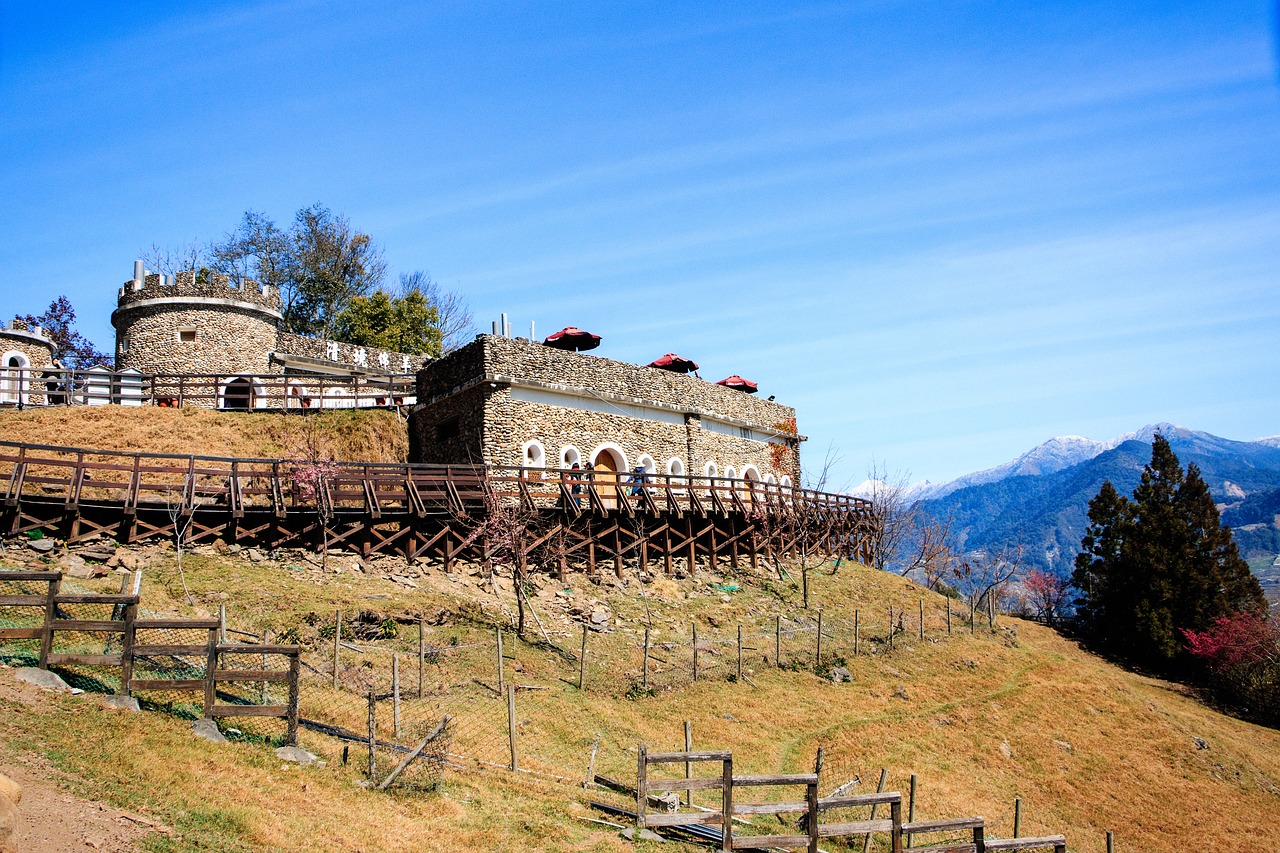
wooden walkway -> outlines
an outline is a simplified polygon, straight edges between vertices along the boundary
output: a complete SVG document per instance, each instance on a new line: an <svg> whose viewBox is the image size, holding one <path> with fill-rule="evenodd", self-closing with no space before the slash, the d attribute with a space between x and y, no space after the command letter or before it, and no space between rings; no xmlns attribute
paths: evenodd
<svg viewBox="0 0 1280 853"><path fill-rule="evenodd" d="M391 554L452 568L456 561L512 560L561 575L575 567L594 574L603 562L621 574L625 562L647 568L657 562L669 574L682 567L753 564L803 552L866 559L870 518L865 500L750 480L649 475L639 484L597 473L504 467L354 463L311 463L269 459L131 453L0 441L0 532L11 536L38 528L75 543L101 533L123 543L181 535L188 545L220 540L264 549L333 547L362 555Z"/></svg>

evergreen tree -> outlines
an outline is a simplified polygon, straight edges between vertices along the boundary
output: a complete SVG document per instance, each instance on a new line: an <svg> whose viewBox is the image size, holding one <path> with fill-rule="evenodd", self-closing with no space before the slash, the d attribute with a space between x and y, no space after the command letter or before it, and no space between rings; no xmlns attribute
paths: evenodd
<svg viewBox="0 0 1280 853"><path fill-rule="evenodd" d="M1184 472L1168 441L1158 433L1153 440L1152 456L1130 501L1118 494L1108 481L1089 505L1090 525L1077 558L1073 584L1080 590L1078 624L1087 637L1102 646L1142 664L1167 669L1183 658L1182 630L1203 631L1219 617L1236 612L1265 612L1266 604L1260 586L1237 551L1229 528L1223 527L1206 484L1194 463Z"/></svg>

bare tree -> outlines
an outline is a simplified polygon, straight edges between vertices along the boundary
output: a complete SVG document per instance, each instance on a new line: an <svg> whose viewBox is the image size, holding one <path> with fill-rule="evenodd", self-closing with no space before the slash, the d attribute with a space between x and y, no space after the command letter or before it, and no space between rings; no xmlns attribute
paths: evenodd
<svg viewBox="0 0 1280 853"><path fill-rule="evenodd" d="M873 463L868 472L869 493L865 496L870 500L868 532L872 567L918 578L930 589L935 588L953 567L955 556L951 541L951 517L939 519L927 512L911 493L908 475L902 472L891 473L879 463Z"/></svg>
<svg viewBox="0 0 1280 853"><path fill-rule="evenodd" d="M163 248L153 242L150 248L142 253L142 260L147 269L166 275L175 275L180 272L189 271L197 271L203 267L211 267L214 259L208 247L193 239L188 243Z"/></svg>
<svg viewBox="0 0 1280 853"><path fill-rule="evenodd" d="M474 317L464 297L456 291L445 291L427 272L419 270L411 273L400 273L398 296L402 298L414 292L421 293L431 307L435 307L437 314L437 324L442 338L442 353L446 354L464 345L475 333Z"/></svg>
<svg viewBox="0 0 1280 853"><path fill-rule="evenodd" d="M958 590L965 596L970 608L970 621L974 620L977 608L985 603L992 613L1008 587L1023 567L1023 545L1006 545L997 551L979 551L968 554L952 570L952 577Z"/></svg>

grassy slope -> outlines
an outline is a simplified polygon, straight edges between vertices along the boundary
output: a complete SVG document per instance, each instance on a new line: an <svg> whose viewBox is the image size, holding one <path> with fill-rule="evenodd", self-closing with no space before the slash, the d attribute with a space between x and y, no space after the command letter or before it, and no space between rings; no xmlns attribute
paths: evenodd
<svg viewBox="0 0 1280 853"><path fill-rule="evenodd" d="M802 769L820 742L828 748L829 772L873 782L881 766L890 768L890 787L905 790L909 773L920 774L920 817L984 814L998 836L1010 834L1012 798L1024 798L1024 833L1065 831L1074 851L1102 851L1104 829L1115 830L1121 850L1274 850L1280 819L1280 733L1217 714L1174 685L1122 671L1040 626L1005 619L1017 632L962 634L940 642L907 642L895 652L850 660L854 684L832 686L811 673L779 671L752 661L754 687L713 680L633 702L605 691L580 694L556 679L564 670L531 645L511 649L524 667L523 682L553 685L523 702L520 718L548 738L604 730L615 743L678 747L680 720L691 719L699 747L730 747L747 772ZM288 769L264 747L245 743L217 747L191 738L183 721L154 713L136 716L96 710L83 698L43 697L33 703L0 689L0 739L8 748L40 751L77 779L82 791L130 809L149 811L178 830L146 842L154 850L630 849L610 831L566 816L587 813L575 788L494 770L452 775L438 797L406 799L373 795L355 786L355 768ZM144 606L149 610L211 614L224 596L235 625L256 630L297 628L307 613L361 607L434 613L441 607L498 618L500 600L470 583L452 583L428 573L418 591L351 571L325 576L210 554L189 556L184 563L195 606L185 605L171 553L152 547L145 556ZM287 451L280 416L106 408L3 413L5 438L60 444L252 456ZM646 602L630 590L594 586L575 577L577 596L607 599L625 627L593 639L602 652L635 641L647 608L664 633L712 615L730 631L737 620L800 607L795 587L740 579L746 588L726 603L703 585L662 581L648 586ZM814 599L830 613L880 613L891 603L912 613L922 593L901 578L849 567L814 579ZM344 458L403 458L403 429L390 413L333 413L307 417ZM542 598L542 616L558 641L571 644L576 631ZM334 757L333 743L304 731L303 745ZM622 776L626 762L614 755L607 768Z"/></svg>
<svg viewBox="0 0 1280 853"><path fill-rule="evenodd" d="M910 772L921 777L920 816L986 815L996 835L1009 835L1012 797L1024 798L1024 833L1065 831L1074 850L1102 850L1104 829L1115 830L1124 850L1262 850L1274 847L1280 810L1280 734L1217 714L1172 685L1121 671L1040 626L1008 620L1018 634L981 632L851 661L855 684L831 685L810 674L755 667L755 688L715 680L636 701L594 693L584 695L539 674L538 654L529 646L517 649L528 682L553 684L552 695L523 707L520 716L548 732L564 726L605 730L622 743L641 738L664 749L678 746L680 719L691 719L700 746L733 748L748 771L801 769L824 742L836 771L873 781L881 766L890 768L890 786L904 790ZM152 840L153 849L518 849L623 850L611 832L564 816L581 813L581 790L497 771L451 775L441 796L419 800L378 797L354 787L355 769L285 770L265 748L242 744L218 748L191 739L182 722L155 713L137 717L80 710L85 700L65 698L21 715L10 701L0 706L0 732L6 743L47 754L94 793L128 808L147 809L177 827L178 835ZM365 604L372 593L381 608L434 611L458 585L441 584L415 591L349 572L324 585L288 569L205 555L186 559L187 582L207 610L222 590L242 624L287 629L309 610ZM815 580L815 596L829 611L915 602L921 592L894 576L849 568ZM718 597L670 589L649 601L658 625L716 613L730 622L769 597L750 587L726 606ZM173 611L183 611L171 559L155 553L144 592L149 609L170 597ZM617 614L640 615L636 598L616 590L609 596ZM331 743L304 733L304 745L335 755ZM492 596L474 594L480 607L495 610ZM598 638L601 643L629 641L621 632ZM910 701L893 697L899 685L906 688ZM1208 740L1209 750L1196 749L1194 736Z"/></svg>
<svg viewBox="0 0 1280 853"><path fill-rule="evenodd" d="M127 408L116 406L99 406L0 412L0 435L4 440L85 448L225 456L267 457L299 453L309 431L316 437L326 454L341 460L403 462L407 457L407 430L401 418L393 411L348 411L318 412L303 418L273 414L216 412L202 409Z"/></svg>

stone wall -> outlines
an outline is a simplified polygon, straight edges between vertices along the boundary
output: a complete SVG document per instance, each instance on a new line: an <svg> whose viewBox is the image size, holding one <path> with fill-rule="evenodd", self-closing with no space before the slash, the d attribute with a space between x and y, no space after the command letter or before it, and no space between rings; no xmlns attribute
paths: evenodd
<svg viewBox="0 0 1280 853"><path fill-rule="evenodd" d="M0 404L42 405L45 401L44 395L45 383L38 380L38 374L27 372L9 374L8 362L18 353L25 357L27 371L38 371L52 367L55 345L36 328L29 328L25 321L15 318L7 328L0 329Z"/></svg>
<svg viewBox="0 0 1280 853"><path fill-rule="evenodd" d="M222 274L210 273L200 278L190 270L178 273L170 279L158 274L147 275L141 283L131 280L124 283L120 289L118 303L121 308L158 299L187 298L229 300L242 302L257 306L278 317L283 305L277 289L269 287L264 287L255 281L247 279L237 282Z"/></svg>
<svg viewBox="0 0 1280 853"><path fill-rule="evenodd" d="M463 462L479 456L488 464L525 465L524 446L534 440L543 447L546 467L561 467L567 447L577 449L583 464L604 446L623 457L619 461L634 469L646 455L653 459L657 473L667 474L670 459L680 459L686 475L702 475L709 461L722 477L732 468L739 478L747 466L754 466L761 476L799 480L798 441L783 439L780 462L774 463L773 443L759 439L778 436L774 425L794 419L793 409L692 377L550 348L538 343L481 335L476 341L427 366L418 376L418 406L411 421L414 460L428 462ZM719 421L721 428L751 435L756 439L706 429L703 419ZM459 436L441 441L439 425L458 430Z"/></svg>
<svg viewBox="0 0 1280 853"><path fill-rule="evenodd" d="M406 374L418 372L430 358L423 355L413 355L369 347L280 332L275 345L275 352L335 363L356 372Z"/></svg>
<svg viewBox="0 0 1280 853"><path fill-rule="evenodd" d="M275 347L278 332L274 321L258 311L229 305L193 304L156 304L119 309L112 317L117 329L116 369L135 368L147 374L265 374L273 372L268 357ZM183 332L194 336L194 340L183 340Z"/></svg>

